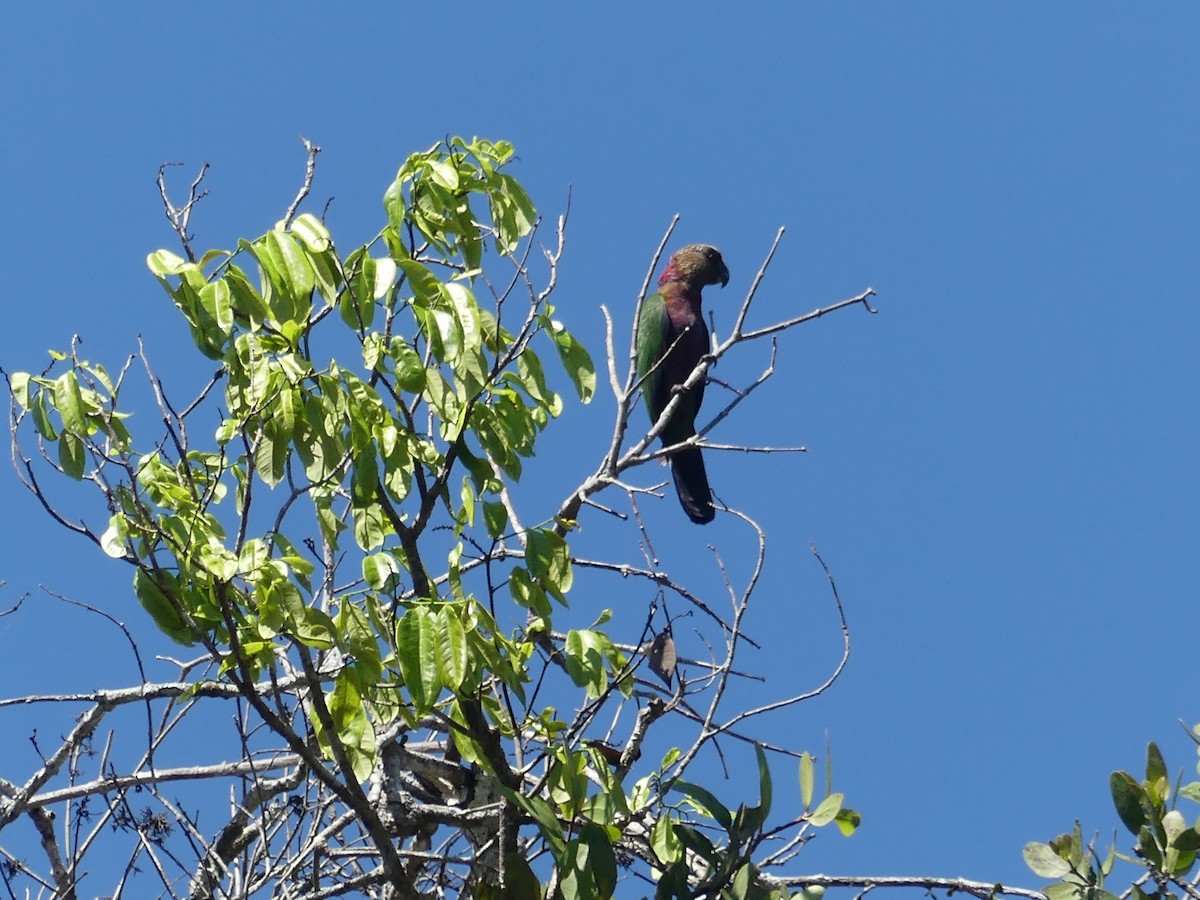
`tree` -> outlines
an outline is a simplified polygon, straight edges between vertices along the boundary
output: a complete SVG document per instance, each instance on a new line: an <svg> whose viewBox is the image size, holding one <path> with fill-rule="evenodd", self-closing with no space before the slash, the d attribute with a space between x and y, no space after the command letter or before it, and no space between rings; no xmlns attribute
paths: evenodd
<svg viewBox="0 0 1200 900"><path fill-rule="evenodd" d="M605 373L617 405L609 444L555 465L578 467L572 489L550 503L524 475L541 437L565 409L547 361L556 356L578 401L589 402L598 380L589 351L556 317L552 301L566 238L565 214L543 248L541 223L524 189L506 170L514 152L507 143L455 138L408 157L382 198L387 221L374 238L344 253L319 215L303 211L320 148L310 146L304 186L273 229L230 250L196 251L190 229L205 170L182 206L172 204L160 169L162 199L182 250L150 253L148 266L187 323L195 349L217 369L183 404L142 349L116 372L81 357L75 341L41 373L9 372L14 458L25 485L57 523L129 568L136 597L165 636L190 653L165 681L152 678L131 638L143 683L120 689L0 700L5 709L39 703L73 711L74 721L33 772L0 778L0 828L6 832L0 875L8 889L68 898L97 892L101 859L117 860L108 892L198 897L464 896L489 897L786 897L793 888L819 894L820 879L776 875L822 826L852 834L859 821L804 749L771 745L753 732L759 715L817 696L833 684L849 656L849 630L839 662L823 683L780 701L728 709L767 536L751 518L733 509L757 547L740 584L716 554L727 605L659 566L648 548L639 559L589 557L579 528L589 516L616 520L643 549L653 545L638 505L662 487L638 483L645 466L687 448L786 451L704 440L771 378L779 334L841 309L869 306L872 290L783 322L750 330L746 318L782 228L727 330L682 386L697 386L721 357L769 338L767 366L752 384L729 390L698 435L669 448L652 449L678 402L647 430L636 417L638 388L627 333L606 311ZM760 794L736 804L686 777L701 758L755 758ZM140 368L164 430L150 435L129 427L126 400ZM681 658L671 626L690 615L713 652L710 659ZM776 798L770 755L799 761L799 783L783 803ZM605 580L644 600L605 610L577 598L603 596ZM185 763L178 735L203 730L207 763ZM96 490L108 520L103 528L88 524L97 505L64 487L73 480ZM638 295L639 307L672 231L668 227ZM34 839L41 862L25 861Z"/></svg>

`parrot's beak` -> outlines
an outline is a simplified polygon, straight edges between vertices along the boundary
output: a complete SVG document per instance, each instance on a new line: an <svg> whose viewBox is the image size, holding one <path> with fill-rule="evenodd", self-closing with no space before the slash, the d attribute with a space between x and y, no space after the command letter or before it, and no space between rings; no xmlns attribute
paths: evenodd
<svg viewBox="0 0 1200 900"><path fill-rule="evenodd" d="M726 265L722 261L719 279L722 287L726 287L730 279L729 271Z"/></svg>

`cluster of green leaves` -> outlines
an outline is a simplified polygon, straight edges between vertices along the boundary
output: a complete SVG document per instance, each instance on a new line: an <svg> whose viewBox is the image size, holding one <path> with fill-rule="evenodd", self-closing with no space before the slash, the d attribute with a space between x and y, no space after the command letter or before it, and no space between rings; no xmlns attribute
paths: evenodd
<svg viewBox="0 0 1200 900"><path fill-rule="evenodd" d="M534 225L535 211L521 186L502 169L514 154L508 143L456 138L407 159L383 198L388 223L375 238L343 255L322 220L306 213L236 247L188 259L163 249L149 255L148 266L185 319L197 349L221 365L223 419L211 445L201 448L178 422L168 441L139 452L124 424L118 386L103 368L63 353L67 371L13 376L14 395L44 442L57 444L59 468L73 479L91 478L104 489L112 517L100 541L107 554L134 563L136 594L162 630L179 644L203 643L223 654L226 669L254 679L281 649L339 650L346 661L325 698L334 725L362 777L373 762L372 725L402 716L413 722L441 703L458 719L457 698L476 695L487 678L497 677L521 698L532 647L526 635L506 633L459 576L465 541L494 541L512 530L500 494L507 479L518 479L545 425L563 410L534 342L544 334L585 403L596 386L591 359L542 298L496 295L480 300L481 264L490 247L507 259ZM565 603L573 572L563 530L546 523L520 537L528 552L510 576L512 595L523 605L548 620L551 598ZM362 560L360 581L333 594L331 561L351 549ZM437 523L449 526L454 538L431 560L424 537ZM317 346L357 348L361 367L317 356ZM256 512L255 482L287 493L267 513ZM316 559L296 549L313 534L320 535ZM491 702L488 710L510 735L516 726ZM302 508L315 516L293 525Z"/></svg>
<svg viewBox="0 0 1200 900"><path fill-rule="evenodd" d="M1056 881L1045 889L1050 900L1116 900L1117 895L1104 887L1117 859L1137 865L1145 871L1129 889L1135 900L1176 897L1172 884L1180 887L1179 893L1191 894L1182 889L1182 881L1194 868L1200 845L1200 818L1190 823L1176 807L1181 799L1200 804L1200 780L1183 784L1177 779L1173 785L1160 749L1152 741L1148 746L1144 780L1140 781L1125 771L1114 772L1110 779L1110 789L1118 817L1136 841L1132 855L1121 854L1113 846L1101 857L1092 844L1084 845L1080 826L1048 843L1029 843L1024 850L1025 860L1033 872ZM1200 725L1192 730L1193 739L1200 745Z"/></svg>
<svg viewBox="0 0 1200 900"><path fill-rule="evenodd" d="M722 834L718 840L714 840L680 814L659 817L654 829L653 845L663 870L656 892L657 900L687 900L699 894L724 900L786 900L790 895L786 888L767 889L761 885L759 868L754 861L755 853L769 837L780 830L767 828L772 802L772 781L764 751L756 745L760 787L760 801L751 807L741 803L733 812L702 786L684 781L676 781L671 787L684 795L684 807L714 822ZM814 758L806 752L800 758L799 784L802 813L795 825L803 829L834 824L844 835L851 836L861 822L860 814L845 806L843 793L831 791L832 774L827 758L825 796L814 806ZM697 867L701 872L699 885L689 885L689 878L694 878Z"/></svg>

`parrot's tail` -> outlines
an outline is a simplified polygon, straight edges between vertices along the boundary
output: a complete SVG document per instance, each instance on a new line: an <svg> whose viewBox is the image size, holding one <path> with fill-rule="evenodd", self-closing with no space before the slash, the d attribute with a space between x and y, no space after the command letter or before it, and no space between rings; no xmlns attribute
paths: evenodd
<svg viewBox="0 0 1200 900"><path fill-rule="evenodd" d="M699 447L690 447L677 453L670 458L676 490L683 509L691 521L698 524L707 524L715 518L715 509L712 504L712 496L701 451Z"/></svg>

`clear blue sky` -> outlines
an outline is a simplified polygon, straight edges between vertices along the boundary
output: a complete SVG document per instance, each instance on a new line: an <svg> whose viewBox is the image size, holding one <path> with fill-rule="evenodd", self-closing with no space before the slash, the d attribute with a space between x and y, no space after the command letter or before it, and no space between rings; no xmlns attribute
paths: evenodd
<svg viewBox="0 0 1200 900"><path fill-rule="evenodd" d="M724 251L734 282L708 299L721 329L781 224L789 230L751 318L761 325L876 287L879 316L851 310L783 337L778 375L714 440L808 445L806 457L710 456L710 476L721 498L761 520L772 540L751 630L765 651L744 663L770 676L766 695L818 684L837 655L839 635L808 543L816 543L837 575L854 635L851 665L832 693L773 722L769 736L820 751L828 731L838 785L866 820L852 840L824 835L801 856L798 871L936 874L1037 885L1019 858L1024 841L1049 838L1078 818L1109 835L1108 772L1138 766L1150 737L1191 774L1194 758L1176 720L1200 720L1186 639L1196 624L1200 432L1196 406L1200 211L1200 7L1175 2L773 4L731 15L732 4L212 4L204 8L131 2L12 5L0 34L0 184L7 325L0 333L0 365L33 369L77 331L90 358L118 364L141 333L166 368L187 335L143 265L146 252L171 243L153 182L161 161L214 164L195 227L201 244L220 246L271 227L296 190L303 163L300 134L323 146L315 195L336 195L329 221L347 244L375 230L381 193L404 155L454 133L511 139L522 158L515 171L550 215L575 191L558 307L579 336L600 351L603 302L626 319L649 258L672 214L683 215L675 243L711 241ZM53 527L7 475L0 489L9 524L0 564L0 606L42 582L136 620L126 572ZM0 677L11 690L126 685L134 676L127 663L99 672L87 662L99 645L120 653L93 621L38 598L23 616L0 621ZM690 530L671 499L651 514L660 528L681 526L661 548L668 562L704 568L708 541L734 556L746 535L728 522ZM573 440L606 433L611 397L569 412ZM717 374L746 378L765 362L755 347ZM0 770L29 753L21 735L0 742ZM791 764L778 767L777 803L795 795Z"/></svg>

